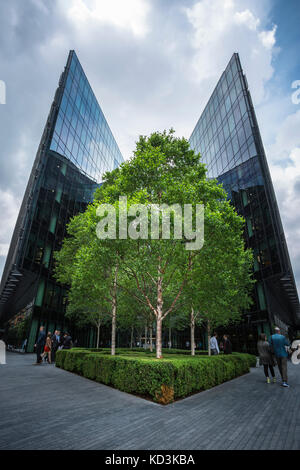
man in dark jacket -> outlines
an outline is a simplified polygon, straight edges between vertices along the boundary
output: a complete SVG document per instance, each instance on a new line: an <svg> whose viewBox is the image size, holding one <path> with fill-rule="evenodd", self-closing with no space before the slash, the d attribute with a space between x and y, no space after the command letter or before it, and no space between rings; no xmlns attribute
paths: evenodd
<svg viewBox="0 0 300 470"><path fill-rule="evenodd" d="M55 361L55 356L56 352L58 349L60 342L60 332L57 330L56 329L51 339L52 343L51 356L51 362L54 363Z"/></svg>
<svg viewBox="0 0 300 470"><path fill-rule="evenodd" d="M36 350L37 360L35 364L41 364L42 361L41 354L43 352L45 344L46 336L43 325L42 327L41 325L39 332L38 338L36 344L35 343Z"/></svg>
<svg viewBox="0 0 300 470"><path fill-rule="evenodd" d="M63 342L62 349L71 349L72 347L72 339L68 332L65 332Z"/></svg>
<svg viewBox="0 0 300 470"><path fill-rule="evenodd" d="M232 344L230 340L228 335L224 335L223 338L223 348L224 354L231 354L232 352Z"/></svg>

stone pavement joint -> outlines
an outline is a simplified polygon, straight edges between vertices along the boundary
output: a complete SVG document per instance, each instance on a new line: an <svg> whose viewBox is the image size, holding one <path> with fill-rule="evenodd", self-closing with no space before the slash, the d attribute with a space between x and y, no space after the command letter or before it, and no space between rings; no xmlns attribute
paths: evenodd
<svg viewBox="0 0 300 470"><path fill-rule="evenodd" d="M262 367L251 369L250 373L206 391L196 394L167 406L162 406L81 377L48 364L33 366L35 356L7 353L7 365L0 365L0 449L74 449L85 450L92 449L115 450L189 450L200 449L260 450L277 449L300 450L300 366L288 364L290 389L284 389L280 384L278 367L276 368L277 384L266 384Z"/></svg>

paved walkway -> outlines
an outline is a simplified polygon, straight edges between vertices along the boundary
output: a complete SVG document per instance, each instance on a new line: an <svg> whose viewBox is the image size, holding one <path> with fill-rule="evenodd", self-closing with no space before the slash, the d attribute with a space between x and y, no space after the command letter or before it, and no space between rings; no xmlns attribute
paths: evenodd
<svg viewBox="0 0 300 470"><path fill-rule="evenodd" d="M204 392L192 396L167 406L159 405L119 391L49 365L33 366L34 356L8 353L7 365L0 365L0 449L98 449L109 450L126 449L143 450L246 449L300 449L300 366L289 365L290 389L285 389L278 384L266 384L262 368L252 369L251 373Z"/></svg>

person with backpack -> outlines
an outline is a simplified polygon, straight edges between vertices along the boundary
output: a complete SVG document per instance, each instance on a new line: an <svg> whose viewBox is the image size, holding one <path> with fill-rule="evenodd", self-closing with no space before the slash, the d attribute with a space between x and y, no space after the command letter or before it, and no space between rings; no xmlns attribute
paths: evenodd
<svg viewBox="0 0 300 470"><path fill-rule="evenodd" d="M282 379L282 387L289 387L287 373L287 365L288 353L286 347L289 347L289 342L285 336L281 335L279 326L274 328L275 332L269 339L270 346L274 353Z"/></svg>
<svg viewBox="0 0 300 470"><path fill-rule="evenodd" d="M259 354L259 361L260 365L263 365L265 375L268 385L271 381L268 373L269 369L273 379L273 383L277 382L276 381L275 373L274 371L274 367L276 364L269 342L267 340L267 336L263 333L258 336L259 337L257 345L257 349Z"/></svg>

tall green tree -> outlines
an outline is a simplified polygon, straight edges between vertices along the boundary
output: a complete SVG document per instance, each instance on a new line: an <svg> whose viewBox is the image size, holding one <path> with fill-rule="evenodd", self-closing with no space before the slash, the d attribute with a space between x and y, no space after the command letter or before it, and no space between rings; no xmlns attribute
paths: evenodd
<svg viewBox="0 0 300 470"><path fill-rule="evenodd" d="M68 227L69 238L65 240L62 251L58 256L58 275L61 281L72 285L76 280L77 272L85 272L86 266L91 266L92 277L80 277L92 289L96 289L93 279L99 282L100 295L111 304L112 319L112 342L113 344L117 302L117 288L120 292L125 291L139 304L152 313L156 323L156 358L162 358L162 331L163 321L177 309L184 291L190 285L195 284L195 275L205 275L197 261L203 249L201 239L196 246L193 237L200 217L195 205L202 204L205 208L204 214L205 236L204 245L216 262L222 244L232 236L239 239L243 221L226 199L226 194L222 187L214 180L207 179L205 166L201 161L200 155L191 150L186 139L175 138L172 130L168 133L155 133L147 137L140 137L133 157L124 163L117 169L105 175L103 184L96 192L94 203L89 205L85 213L74 218ZM213 312L213 303L204 302L197 294L197 301L194 309L201 305L201 312ZM162 228L161 222L168 220L168 214L165 210L167 205L175 210L169 216L169 232ZM155 229L155 235L143 236L144 229L151 230L154 217L160 222ZM128 229L122 231L122 220L124 220L124 204L128 215ZM109 204L116 218L116 223L106 216L111 210L103 204ZM181 210L187 203L191 209L190 213ZM176 211L182 216L179 226ZM207 288L217 289L207 281ZM106 236L98 238L101 231ZM126 196L126 201L119 199ZM233 285L226 283L228 288Z"/></svg>
<svg viewBox="0 0 300 470"><path fill-rule="evenodd" d="M138 203L150 206L155 205L162 209L163 204L183 206L190 203L195 208L196 204L203 204L205 208L204 222L205 226L205 245L210 251L210 255L217 259L217 249L214 253L215 246L230 242L230 236L241 237L241 228L243 221L226 199L226 193L216 181L207 179L205 165L201 162L200 155L189 148L189 143L184 139L175 138L172 130L168 133L154 133L149 138L141 137L138 143L132 159L122 164L118 170L107 175L104 183L97 192L95 203L110 203L115 205L116 211L120 210L118 203L120 196L127 196L127 208L129 212ZM133 296L152 311L156 320L156 358L162 357L162 323L176 307L185 287L191 283L197 257L200 257L201 249L187 250L188 236L183 240L175 235L176 216L170 218L171 228L168 240L160 228L158 239L141 239L136 231L136 239L128 238L123 240L122 249L116 249L121 254L119 264L121 272L136 284L132 292ZM196 224L196 210L192 214L193 228ZM185 224L185 214L182 214L183 224ZM206 311L211 309L211 305L206 307ZM151 226L150 217L147 225ZM116 248L118 243L114 242Z"/></svg>
<svg viewBox="0 0 300 470"><path fill-rule="evenodd" d="M81 325L89 323L94 325L97 329L97 348L99 345L100 327L110 316L112 325L111 348L111 354L115 355L116 333L117 291L117 276L118 272L117 261L113 253L110 253L105 244L98 243L98 240L94 233L94 229L87 212L74 216L67 228L69 236L65 239L61 250L55 254L56 261L55 274L58 281L69 286L67 314L77 321Z"/></svg>
<svg viewBox="0 0 300 470"><path fill-rule="evenodd" d="M252 277L252 270L253 258L252 251L244 248L243 231L243 218L236 218L234 224L215 224L214 243L205 243L194 264L191 280L185 291L185 300L190 312L191 344L191 354L195 355L195 348L194 333L196 324L206 324L208 336L208 347L210 355L210 339L212 329L221 326L240 321L243 313L251 305L251 291L254 281Z"/></svg>

